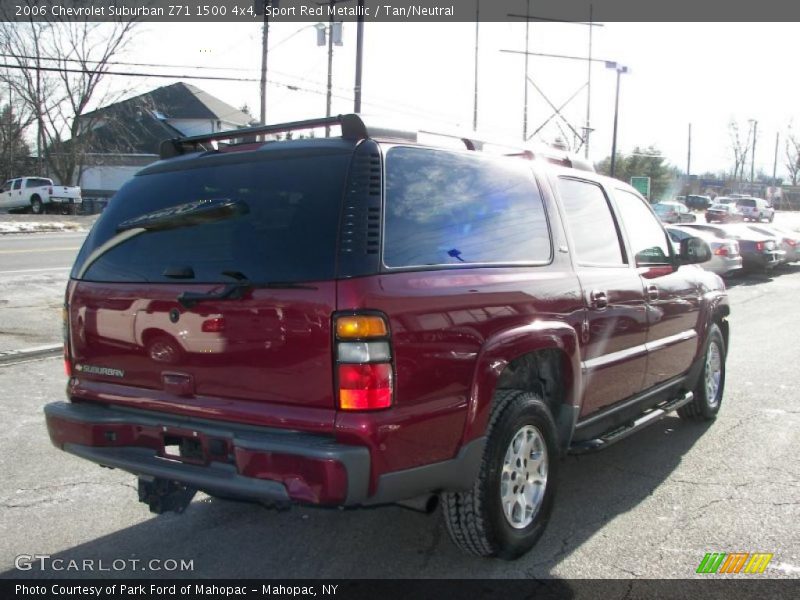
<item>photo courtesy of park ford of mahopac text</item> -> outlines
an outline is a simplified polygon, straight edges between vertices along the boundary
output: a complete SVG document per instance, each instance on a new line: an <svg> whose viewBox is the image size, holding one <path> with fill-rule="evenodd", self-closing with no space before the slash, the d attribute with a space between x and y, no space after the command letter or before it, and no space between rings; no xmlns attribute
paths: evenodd
<svg viewBox="0 0 800 600"><path fill-rule="evenodd" d="M800 110L794 69L800 4L782 1L496 0L0 0L0 554L0 600L364 599L800 599L800 411L797 406L800 275Z"/></svg>

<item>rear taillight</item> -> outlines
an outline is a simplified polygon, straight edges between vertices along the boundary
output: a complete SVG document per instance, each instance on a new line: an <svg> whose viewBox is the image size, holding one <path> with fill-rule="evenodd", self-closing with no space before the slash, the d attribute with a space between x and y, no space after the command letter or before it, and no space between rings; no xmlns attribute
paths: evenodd
<svg viewBox="0 0 800 600"><path fill-rule="evenodd" d="M728 256L729 254L729 250L727 246L720 244L714 244L714 248L713 252L715 255L722 256Z"/></svg>
<svg viewBox="0 0 800 600"><path fill-rule="evenodd" d="M341 410L356 411L386 409L392 405L393 395L393 373L391 343L387 322L382 316L370 315L348 315L335 317L334 328L336 333L335 358L337 366L338 405Z"/></svg>
<svg viewBox="0 0 800 600"><path fill-rule="evenodd" d="M756 251L758 251L760 252L764 250L765 246L764 242L759 242L761 241L757 242L756 243Z"/></svg>
<svg viewBox="0 0 800 600"><path fill-rule="evenodd" d="M201 323L201 331L207 333L218 333L224 331L225 325L224 318L220 317L217 317L205 320Z"/></svg>
<svg viewBox="0 0 800 600"><path fill-rule="evenodd" d="M48 189L48 194L51 195L53 194L53 188L51 187L49 188Z"/></svg>
<svg viewBox="0 0 800 600"><path fill-rule="evenodd" d="M784 241L786 243L791 247L796 247L798 244L797 240L792 239L788 238L785 238Z"/></svg>
<svg viewBox="0 0 800 600"><path fill-rule="evenodd" d="M65 304L62 309L62 326L63 348L64 367L66 376L68 377L72 377L72 369L69 345L69 308L67 304Z"/></svg>

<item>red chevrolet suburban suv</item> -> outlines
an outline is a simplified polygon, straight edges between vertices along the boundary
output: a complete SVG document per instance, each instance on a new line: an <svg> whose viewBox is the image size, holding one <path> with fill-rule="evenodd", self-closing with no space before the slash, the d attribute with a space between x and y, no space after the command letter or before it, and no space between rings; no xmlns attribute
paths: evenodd
<svg viewBox="0 0 800 600"><path fill-rule="evenodd" d="M711 258L705 241L685 238L677 251L647 202L634 189L556 151L498 153L482 141L455 137L426 146L417 132L372 128L356 114L327 118L165 141L160 161L144 169L120 190L90 232L77 258L66 292L64 329L68 400L45 407L49 435L57 448L104 466L125 470L139 477L139 498L155 512L185 510L197 489L214 496L282 505L365 506L396 503L430 509L438 497L453 542L474 555L516 558L531 548L542 533L554 504L561 455L602 449L674 410L686 418L714 419L720 407L725 379L729 305L721 278L694 265ZM341 136L254 142L261 136L325 126Z"/></svg>

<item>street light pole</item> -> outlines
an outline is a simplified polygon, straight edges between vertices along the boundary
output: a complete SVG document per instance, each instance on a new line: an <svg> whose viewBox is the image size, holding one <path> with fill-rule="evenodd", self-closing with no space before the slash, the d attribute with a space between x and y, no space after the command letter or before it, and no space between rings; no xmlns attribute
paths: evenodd
<svg viewBox="0 0 800 600"><path fill-rule="evenodd" d="M615 69L617 75L616 84L615 105L613 131L610 170L610 176L614 177L615 175L618 120L619 95L620 87L620 80L621 74L629 72L629 68L612 61L608 61L605 63L607 68Z"/></svg>
<svg viewBox="0 0 800 600"><path fill-rule="evenodd" d="M754 163L756 144L757 131L758 121L753 119L753 139L752 144L751 167L751 179L750 177L751 186L754 182Z"/></svg>

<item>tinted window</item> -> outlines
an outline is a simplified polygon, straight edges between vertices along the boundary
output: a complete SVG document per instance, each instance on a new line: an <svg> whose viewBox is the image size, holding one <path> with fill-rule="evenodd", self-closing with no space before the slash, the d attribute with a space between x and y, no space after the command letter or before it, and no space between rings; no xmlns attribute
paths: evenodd
<svg viewBox="0 0 800 600"><path fill-rule="evenodd" d="M13 189L16 190L20 189L21 187L21 180L17 179L19 180L14 180L13 185Z"/></svg>
<svg viewBox="0 0 800 600"><path fill-rule="evenodd" d="M384 263L390 267L484 263L541 262L550 261L551 245L543 204L529 166L525 161L418 148L397 147L388 151L386 163L386 193Z"/></svg>
<svg viewBox="0 0 800 600"><path fill-rule="evenodd" d="M741 200L737 202L738 207L739 206L750 207L754 207L757 205L756 204L755 200Z"/></svg>
<svg viewBox="0 0 800 600"><path fill-rule="evenodd" d="M195 273L190 282L230 282L233 278L221 274L225 271L239 272L254 282L290 282L329 279L335 276L336 240L344 180L351 153L307 157L288 156L226 165L214 160L201 162L202 167L136 176L118 192L92 230L77 259L73 277L79 272L80 266L93 250L117 235L117 226L128 219L204 199L229 199L246 204L248 213L221 220L161 231L146 231L109 250L88 268L83 279L97 281L164 282L177 280L164 277L165 268L181 269L188 266Z"/></svg>
<svg viewBox="0 0 800 600"><path fill-rule="evenodd" d="M625 262L616 224L612 215L606 196L599 185L589 182L565 178L558 179L559 192L578 261L583 264L606 265L619 265Z"/></svg>
<svg viewBox="0 0 800 600"><path fill-rule="evenodd" d="M615 194L619 211L633 251L637 265L658 264L667 264L671 262L669 244L664 230L659 221L651 212L645 200L630 192L618 189Z"/></svg>

